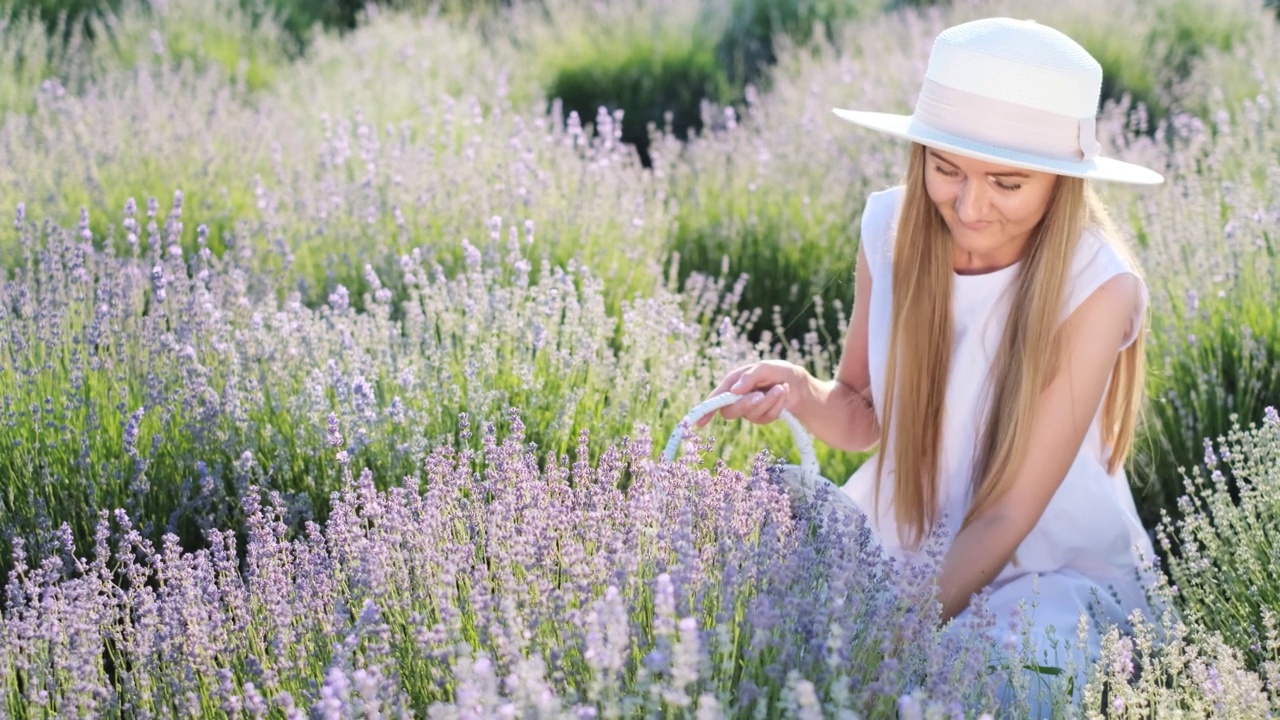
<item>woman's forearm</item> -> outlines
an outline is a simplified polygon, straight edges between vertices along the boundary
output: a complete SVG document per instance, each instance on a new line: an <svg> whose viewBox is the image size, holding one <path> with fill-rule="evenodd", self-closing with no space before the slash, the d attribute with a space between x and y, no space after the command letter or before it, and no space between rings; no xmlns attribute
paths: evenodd
<svg viewBox="0 0 1280 720"><path fill-rule="evenodd" d="M879 440L880 430L872 404L864 394L837 380L818 380L805 372L804 380L791 390L796 394L790 412L820 441L835 449L849 451L866 451Z"/></svg>
<svg viewBox="0 0 1280 720"><path fill-rule="evenodd" d="M971 597L995 579L1015 552L1020 537L1025 536L1026 532L1019 532L1013 519L997 514L975 521L958 534L946 554L938 581L938 597L942 604L942 621L947 622L967 608Z"/></svg>

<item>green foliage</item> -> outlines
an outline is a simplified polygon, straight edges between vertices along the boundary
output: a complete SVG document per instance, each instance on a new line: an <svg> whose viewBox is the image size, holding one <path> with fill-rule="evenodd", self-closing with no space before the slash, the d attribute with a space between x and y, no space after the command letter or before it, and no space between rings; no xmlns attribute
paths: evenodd
<svg viewBox="0 0 1280 720"><path fill-rule="evenodd" d="M540 4L542 0L381 0L381 4L397 10L404 10L419 14L424 13L459 19L496 19L515 4Z"/></svg>
<svg viewBox="0 0 1280 720"><path fill-rule="evenodd" d="M162 2L158 0L120 0L79 16L56 15L48 32L43 31L36 8L0 7L0 116L10 111L28 114L35 110L43 90L53 99L67 93L77 97L122 74L130 74L141 69L188 72L197 75L218 71L239 91L258 92L271 85L280 71L297 52L299 45L282 30L274 14L262 7L245 11L236 0L210 0L206 2Z"/></svg>
<svg viewBox="0 0 1280 720"><path fill-rule="evenodd" d="M829 108L844 105L869 87L886 92L858 101L866 106L892 107L897 83L919 82L885 72L884 82L869 86L864 79L877 67L896 66L912 43L886 19L846 26L837 48L789 51L781 59L768 92L750 93L742 117L731 107L721 111L716 128L706 130L682 148L662 145L656 167L668 180L677 217L668 248L679 257L681 273L746 275L741 294L743 307L761 309L765 319L750 330L752 339L785 337L802 341L810 333L838 349L845 329L840 309L852 309L861 213L867 193L893 184L906 159L906 146L883 136L860 132L832 117Z"/></svg>
<svg viewBox="0 0 1280 720"><path fill-rule="evenodd" d="M708 272L720 265L728 272L745 274L749 279L742 292L742 306L776 313L777 319L769 326L756 328L758 334L770 329L778 336L797 337L810 330L811 321L817 321L819 306L850 306L857 255L857 207L849 207L841 219L814 213L807 198L787 195L770 196L760 192L727 193L718 199L723 203L698 203L686 211L671 244L686 272ZM819 327L813 327L831 342L839 343L843 328L842 318L828 314Z"/></svg>
<svg viewBox="0 0 1280 720"><path fill-rule="evenodd" d="M702 102L723 103L731 99L729 79L716 58L714 41L696 20L688 25L678 25L663 17L642 17L622 11L612 11L599 19L605 23L621 21L618 27L603 31L586 23L577 25L577 35L557 44L547 60L554 68L546 88L547 97L562 101L564 113L576 112L583 124L596 122L600 107L611 113L622 110L620 140L634 146L648 165L649 126L665 128L682 138L702 127Z"/></svg>
<svg viewBox="0 0 1280 720"><path fill-rule="evenodd" d="M700 108L703 102L721 105L743 103L746 85L760 82L767 68L776 63L779 40L801 47L828 43L836 29L858 19L870 18L884 9L881 0L732 0L728 5L702 0L679 10L656 11L675 14L684 20L683 28L664 17L647 19L651 28L637 27L641 12L610 7L599 20L587 21L593 32L575 37L585 18L576 22L567 45L575 51L556 53L555 70L546 87L548 96L563 99L566 112L577 112L584 122L591 122L600 107L624 111L622 141L635 145L648 166L649 124L664 129L683 140L705 127ZM552 16L592 15L570 3L551 3ZM616 26L636 30L624 33L600 28Z"/></svg>
<svg viewBox="0 0 1280 720"><path fill-rule="evenodd" d="M365 7L365 3L353 0L237 0L238 10L252 15L275 17L289 34L288 44L296 53L317 25L324 29L348 29L355 26L359 11ZM66 43L78 35L92 40L97 39L102 29L100 23L111 16L117 16L135 2L131 0L7 0L7 4L0 4L0 16L7 7L14 15L34 14L42 20L49 34ZM169 9L184 11L187 5L197 8L220 4L216 2L202 3L189 3L182 0L171 0L167 2L148 3L151 9L163 11Z"/></svg>
<svg viewBox="0 0 1280 720"><path fill-rule="evenodd" d="M1273 309L1280 294L1280 239L1275 232L1275 141L1280 125L1270 108L1275 99L1267 94L1221 115L1213 128L1185 115L1170 121L1158 131L1175 147L1176 164L1169 169L1170 187L1141 201L1136 196L1126 203L1143 247L1142 256L1152 294L1148 348L1148 401L1144 426L1134 449L1133 468L1140 513L1152 525L1164 510L1177 519L1182 471L1199 466L1207 474L1203 441L1227 435L1236 415L1244 423L1260 421L1264 407L1280 405L1280 321Z"/></svg>
<svg viewBox="0 0 1280 720"><path fill-rule="evenodd" d="M1256 3L1249 0L1229 0L1211 3L1200 0L1140 0L1133 3L1088 6L1077 3L1065 3L1049 7L1035 16L1073 37L1097 59L1103 70L1103 100L1119 100L1126 96L1147 107L1154 123L1185 104L1179 94L1180 85L1201 58L1211 51L1228 51L1246 34L1254 23L1265 20L1259 13Z"/></svg>
<svg viewBox="0 0 1280 720"><path fill-rule="evenodd" d="M357 26L360 14L367 4L359 0L266 0L275 11L283 28L298 42L304 46L318 32L333 30L341 31L351 29Z"/></svg>
<svg viewBox="0 0 1280 720"><path fill-rule="evenodd" d="M270 172L270 140L257 132L270 116L247 108L227 88L226 78L217 73L196 76L190 71L151 70L112 73L82 93L42 91L39 108L30 115L10 116L0 137L0 150L8 160L0 172L0 196L24 203L29 216L52 220L65 227L78 225L85 212L89 230L99 247L110 241L122 251L127 245L127 234L111 226L131 197L140 205L138 238L145 248L151 243L142 214L149 198L171 199L177 189L184 194L185 207L211 229L209 244L217 252L234 232L236 223L251 220L258 214L252 183L253 174ZM0 235L0 255L9 265L20 256L14 235ZM179 243L189 252L195 248L197 222L183 227Z"/></svg>
<svg viewBox="0 0 1280 720"><path fill-rule="evenodd" d="M776 41L784 37L794 45L805 46L815 41L828 42L838 27L848 22L866 18L884 11L883 0L731 0L728 22L719 43L719 53L730 77L739 85L754 81L777 60Z"/></svg>
<svg viewBox="0 0 1280 720"><path fill-rule="evenodd" d="M1270 663L1272 674L1280 669L1280 581L1274 571L1280 555L1280 420L1273 406L1266 420L1243 429L1233 416L1231 429L1211 446L1206 442L1206 468L1195 467L1184 476L1185 496L1178 502L1179 520L1166 519L1159 529L1159 538L1170 559L1169 574L1179 588L1180 605L1188 620L1219 634L1242 654L1254 670Z"/></svg>
<svg viewBox="0 0 1280 720"><path fill-rule="evenodd" d="M507 408L517 407L529 423L529 436L544 457L573 452L583 429L591 430L591 457L644 424L667 433L730 365L754 356L740 334L703 318L724 316L723 297L713 282L688 297L660 291L626 302L616 314L606 309L606 283L585 270L546 267L534 276L520 241L466 248L465 268L449 277L429 255L400 262L403 301L396 301L372 268L365 269L364 311L355 309L350 290L338 287L318 309L304 307L285 273L273 271L263 243L248 239L221 259L205 251L187 257L173 249L182 218L170 208L156 244L143 256L137 248L123 257L91 250L79 233L39 229L35 217L22 225L22 263L0 288L7 352L0 353L0 443L9 450L0 461L7 482L0 500L0 532L32 537L40 527L68 523L79 542L89 541L99 508L125 508L155 538L168 529L180 533L185 547L197 547L206 527L242 527L237 501L251 483L281 492L301 519L324 518L341 469L329 461L336 446L389 479L418 475L424 455L442 445L478 447L485 424L503 422ZM723 444L716 454L743 468L763 446L753 426L737 424L718 429ZM325 422L331 413L344 440L333 441ZM475 436L459 429L459 414L468 414Z"/></svg>
<svg viewBox="0 0 1280 720"><path fill-rule="evenodd" d="M237 0L240 10L258 17L271 15L288 35L287 47L294 56L302 52L317 33L350 31L361 24L362 16L369 7L413 11L421 13L435 13L454 18L493 18L498 12L511 6L513 0ZM101 29L94 24L112 15L118 15L131 0L4 0L0 5L0 19L33 16L43 23L49 35L66 43L78 36L94 40ZM184 0L171 0L156 6L181 6ZM197 6L211 3L190 3Z"/></svg>
<svg viewBox="0 0 1280 720"><path fill-rule="evenodd" d="M208 2L162 2L158 0L123 0L120 11L89 22L95 37L95 50L105 68L133 69L142 66L174 67L189 66L199 73L215 67L251 91L260 90L272 84L278 71L298 49L281 28L275 16L265 10L253 12L242 9L236 0L212 0Z"/></svg>
<svg viewBox="0 0 1280 720"><path fill-rule="evenodd" d="M33 16L42 21L49 35L64 42L70 41L74 36L87 34L92 37L91 21L95 18L100 18L105 14L118 11L122 0L6 0L0 3L0 18L7 14L10 18Z"/></svg>
<svg viewBox="0 0 1280 720"><path fill-rule="evenodd" d="M0 11L0 118L10 112L29 113L35 108L38 89L47 81L58 77L62 83L72 82L66 71L70 69L67 61L68 49L66 45L50 39L38 17L31 13L21 13L16 11L7 17ZM53 34L61 34L56 28Z"/></svg>
<svg viewBox="0 0 1280 720"><path fill-rule="evenodd" d="M1183 493L1179 480L1187 471L1211 472L1203 460L1205 439L1227 437L1238 418L1261 419L1265 407L1280 407L1280 327L1271 304L1261 299L1274 293L1255 276L1237 279L1239 285L1224 285L1223 296L1206 298L1199 309L1191 308L1187 299L1178 307L1156 319L1150 356L1156 365L1149 385L1145 428L1138 441L1133 462L1141 515L1148 527L1153 527L1164 512L1177 519L1182 511L1176 500Z"/></svg>
<svg viewBox="0 0 1280 720"><path fill-rule="evenodd" d="M1269 91L1268 82L1274 82L1263 69L1280 67L1280 15L1274 17L1265 11L1255 16L1249 30L1244 36L1235 40L1228 49L1211 49L1198 59L1184 81L1180 83L1177 95L1180 106L1206 121L1218 125L1222 118L1236 116L1249 109L1256 99Z"/></svg>

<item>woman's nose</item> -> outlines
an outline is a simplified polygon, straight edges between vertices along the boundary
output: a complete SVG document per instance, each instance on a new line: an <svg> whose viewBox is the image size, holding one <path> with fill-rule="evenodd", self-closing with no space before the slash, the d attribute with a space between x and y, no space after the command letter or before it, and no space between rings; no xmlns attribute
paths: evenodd
<svg viewBox="0 0 1280 720"><path fill-rule="evenodd" d="M957 195L955 206L956 213L961 220L967 222L973 222L985 219L987 204L987 197L985 189L980 184L966 180L961 186Z"/></svg>

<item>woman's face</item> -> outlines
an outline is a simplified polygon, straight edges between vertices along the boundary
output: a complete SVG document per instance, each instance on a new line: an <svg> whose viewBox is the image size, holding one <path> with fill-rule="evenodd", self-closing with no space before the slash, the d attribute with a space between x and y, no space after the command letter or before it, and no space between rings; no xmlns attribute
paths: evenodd
<svg viewBox="0 0 1280 720"><path fill-rule="evenodd" d="M960 273L981 273L1006 267L1021 259L1031 233L1046 211L1057 179L1055 174L1009 167L928 148L926 152L925 184L928 195L943 217L956 245L955 270Z"/></svg>

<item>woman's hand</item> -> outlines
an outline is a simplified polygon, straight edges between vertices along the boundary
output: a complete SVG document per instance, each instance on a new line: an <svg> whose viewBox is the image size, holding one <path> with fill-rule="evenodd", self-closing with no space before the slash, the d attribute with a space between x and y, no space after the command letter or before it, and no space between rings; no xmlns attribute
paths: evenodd
<svg viewBox="0 0 1280 720"><path fill-rule="evenodd" d="M755 424L768 424L778 419L784 409L788 409L792 391L808 378L807 370L788 362L777 360L767 360L740 367L730 372L708 397L713 397L728 392L744 396L740 400L719 410L720 415L726 419L744 419ZM713 416L713 412L695 423L697 427L705 426Z"/></svg>

